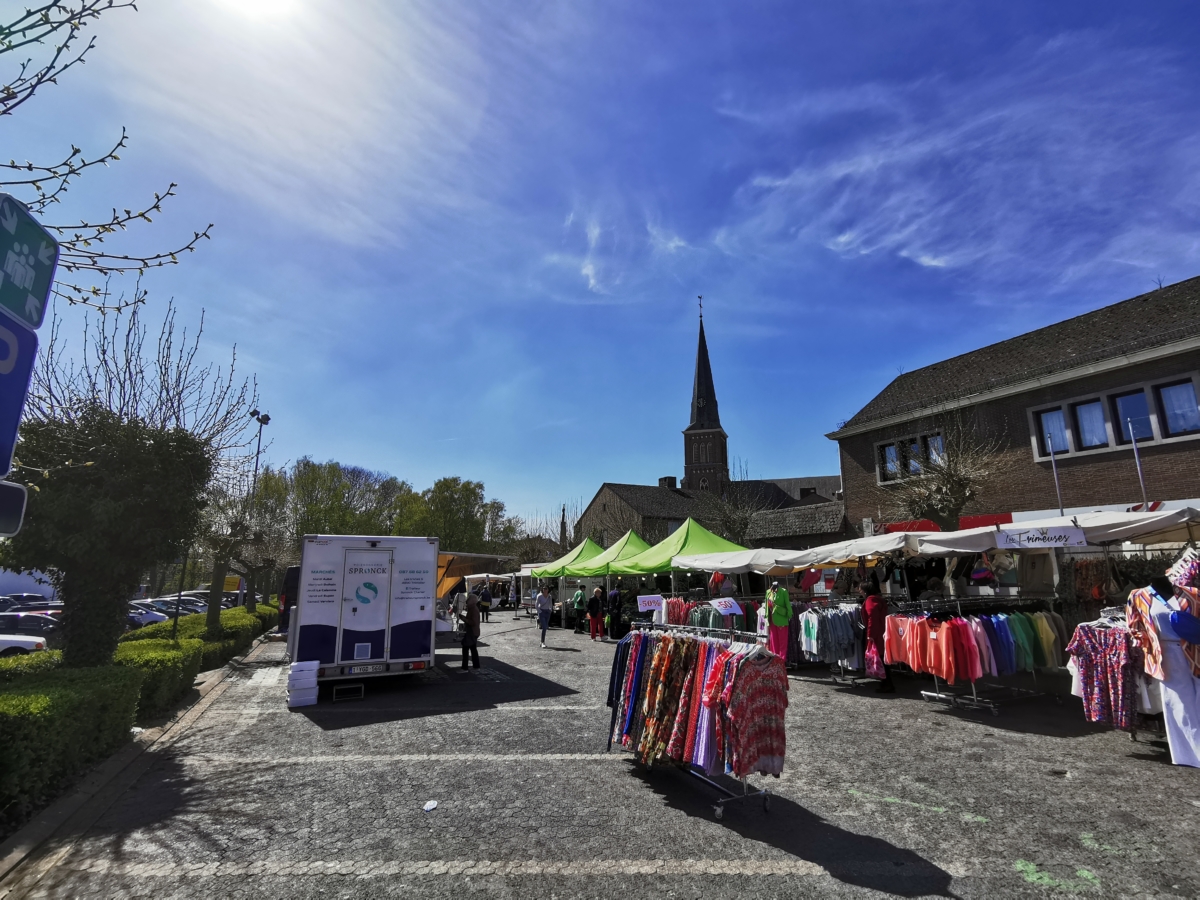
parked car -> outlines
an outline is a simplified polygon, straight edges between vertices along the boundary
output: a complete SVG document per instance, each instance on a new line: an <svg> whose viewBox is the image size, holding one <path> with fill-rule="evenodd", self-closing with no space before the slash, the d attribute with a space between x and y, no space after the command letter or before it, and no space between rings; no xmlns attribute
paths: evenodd
<svg viewBox="0 0 1200 900"><path fill-rule="evenodd" d="M62 643L62 625L53 617L32 613L0 613L0 633L40 637L46 640L47 648L52 649L58 649Z"/></svg>
<svg viewBox="0 0 1200 900"><path fill-rule="evenodd" d="M20 655L39 650L46 649L46 642L44 638L36 637L30 635L14 634L0 634L0 657L8 657Z"/></svg>
<svg viewBox="0 0 1200 900"><path fill-rule="evenodd" d="M53 616L57 618L61 616L64 611L65 607L62 601L49 601L43 600L40 602L20 602L9 607L5 612L13 612L36 613Z"/></svg>
<svg viewBox="0 0 1200 900"><path fill-rule="evenodd" d="M134 629L169 620L168 616L151 608L143 608L140 604L145 601L130 601L129 606L128 621L129 627Z"/></svg>
<svg viewBox="0 0 1200 900"><path fill-rule="evenodd" d="M279 597L280 620L279 629L280 633L287 633L290 620L290 610L295 606L298 595L300 572L300 566L291 566L286 569Z"/></svg>
<svg viewBox="0 0 1200 900"><path fill-rule="evenodd" d="M207 611L207 605L186 596L178 602L176 597L163 597L145 601L157 611L169 616L174 616L177 603L180 615L188 615L198 613L203 613Z"/></svg>

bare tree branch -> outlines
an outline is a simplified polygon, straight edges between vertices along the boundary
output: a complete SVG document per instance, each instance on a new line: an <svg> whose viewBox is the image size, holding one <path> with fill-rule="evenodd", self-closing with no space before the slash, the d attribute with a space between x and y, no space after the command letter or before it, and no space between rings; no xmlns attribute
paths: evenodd
<svg viewBox="0 0 1200 900"><path fill-rule="evenodd" d="M139 276L151 269L178 263L180 254L193 252L201 240L210 238L212 223L172 249L147 253L114 252L104 248L104 243L136 222L151 223L162 210L163 201L175 195L176 184L171 183L163 194L155 193L153 202L134 209L113 210L109 217L93 221L84 219L75 224L45 224L60 237L59 273L74 277L55 279L54 294L72 305L85 305L104 311L121 310L145 301L145 290L137 290L114 301L108 290L85 280L89 271L104 280L114 275L133 274ZM134 0L60 0L30 9L0 27L0 55L50 45L50 53L39 62L29 57L18 64L16 72L0 87L0 116L10 115L47 84L56 84L59 77L82 63L95 44L94 36L77 53L75 47L82 30L107 11L123 8L137 9ZM58 162L44 164L12 159L0 165L0 186L18 192L32 213L40 215L61 201L75 178L95 166L105 166L120 159L118 152L127 146L128 136L123 128L119 140L106 152L89 161L72 142L69 153Z"/></svg>

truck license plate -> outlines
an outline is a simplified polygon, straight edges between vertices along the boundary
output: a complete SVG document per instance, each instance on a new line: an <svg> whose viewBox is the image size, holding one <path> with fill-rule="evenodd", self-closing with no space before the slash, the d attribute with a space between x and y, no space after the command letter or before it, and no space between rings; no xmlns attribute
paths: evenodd
<svg viewBox="0 0 1200 900"><path fill-rule="evenodd" d="M362 665L349 667L348 672L350 674L362 674L383 672L385 667L381 664L377 664L375 665Z"/></svg>

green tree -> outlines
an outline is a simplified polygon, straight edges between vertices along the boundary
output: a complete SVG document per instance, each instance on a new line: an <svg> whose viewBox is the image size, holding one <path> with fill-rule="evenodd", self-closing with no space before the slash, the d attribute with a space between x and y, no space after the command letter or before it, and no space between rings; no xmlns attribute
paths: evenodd
<svg viewBox="0 0 1200 900"><path fill-rule="evenodd" d="M11 569L39 569L48 575L64 601L64 665L85 667L109 664L126 621L127 605L143 572L155 563L178 556L199 530L205 487L213 472L211 447L185 429L153 427L138 419L126 419L94 401L82 404L67 417L29 421L22 426L17 452L20 462L12 478L31 487L24 526L17 536L0 545L0 562Z"/></svg>
<svg viewBox="0 0 1200 900"><path fill-rule="evenodd" d="M481 552L486 551L487 519L484 483L465 480L459 477L444 477L436 481L433 486L422 492L423 509L417 523L419 534L438 537L443 547L462 552Z"/></svg>

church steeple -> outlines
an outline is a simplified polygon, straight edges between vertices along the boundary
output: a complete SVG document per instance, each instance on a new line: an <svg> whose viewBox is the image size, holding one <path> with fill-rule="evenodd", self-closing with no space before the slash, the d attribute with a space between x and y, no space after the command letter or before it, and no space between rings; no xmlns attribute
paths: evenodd
<svg viewBox="0 0 1200 900"><path fill-rule="evenodd" d="M701 304L698 345L692 398L690 423L683 433L685 442L685 456L684 475L681 485L684 490L721 490L729 480L727 449L727 437L720 424L718 407L704 328Z"/></svg>
<svg viewBox="0 0 1200 900"><path fill-rule="evenodd" d="M720 428L718 405L714 387L702 315L700 317L698 348L696 359L690 424L687 430Z"/></svg>

